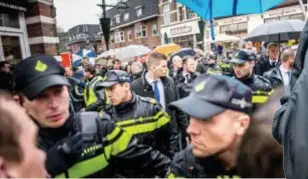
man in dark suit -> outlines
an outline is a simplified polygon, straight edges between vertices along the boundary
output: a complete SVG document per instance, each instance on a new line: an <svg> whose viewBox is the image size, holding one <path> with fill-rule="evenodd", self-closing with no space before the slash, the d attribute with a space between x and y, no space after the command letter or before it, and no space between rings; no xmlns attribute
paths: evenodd
<svg viewBox="0 0 308 179"><path fill-rule="evenodd" d="M281 64L278 66L265 73L264 76L265 77L271 81L273 87L276 88L282 85L286 88L284 89L286 89L290 81L292 67L293 67L295 51L293 49L289 48L286 49L285 48L281 54Z"/></svg>
<svg viewBox="0 0 308 179"><path fill-rule="evenodd" d="M279 53L279 45L275 43L270 43L267 47L267 55L261 56L261 57L257 62L255 66L255 72L257 75L261 75L261 76L266 72L273 68L274 68L280 64Z"/></svg>
<svg viewBox="0 0 308 179"><path fill-rule="evenodd" d="M158 53L152 53L149 57L147 63L147 71L144 72L141 77L134 81L131 85L134 92L138 95L146 97L151 97L156 99L164 109L170 116L172 125L174 130L179 131L178 127L185 131L187 124L187 119L185 115L179 115L175 110L171 110L167 107L169 103L178 100L178 93L174 82L168 75L167 58L164 54Z"/></svg>

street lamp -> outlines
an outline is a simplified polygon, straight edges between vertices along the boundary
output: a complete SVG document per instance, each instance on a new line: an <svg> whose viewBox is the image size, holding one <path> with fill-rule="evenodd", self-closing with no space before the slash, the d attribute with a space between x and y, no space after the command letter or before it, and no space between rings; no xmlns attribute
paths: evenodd
<svg viewBox="0 0 308 179"><path fill-rule="evenodd" d="M119 12L123 12L127 10L128 8L127 4L121 0L115 5L107 5L105 2L105 0L102 0L102 4L98 4L102 9L103 10L102 17L100 19L100 23L103 33L106 45L106 49L109 50L109 45L110 29L110 25L111 19L107 17L106 7L110 7L114 8L115 6Z"/></svg>

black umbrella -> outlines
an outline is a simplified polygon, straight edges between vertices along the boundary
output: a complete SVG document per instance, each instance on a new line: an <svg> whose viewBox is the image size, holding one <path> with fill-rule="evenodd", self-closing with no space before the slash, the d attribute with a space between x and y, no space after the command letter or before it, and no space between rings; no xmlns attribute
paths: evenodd
<svg viewBox="0 0 308 179"><path fill-rule="evenodd" d="M300 34L303 29L305 25L305 23L301 20L281 20L277 21L263 24L257 27L252 31L249 33L245 40L248 41L255 41L274 42L280 42L287 41L293 39L298 39L300 36Z"/></svg>

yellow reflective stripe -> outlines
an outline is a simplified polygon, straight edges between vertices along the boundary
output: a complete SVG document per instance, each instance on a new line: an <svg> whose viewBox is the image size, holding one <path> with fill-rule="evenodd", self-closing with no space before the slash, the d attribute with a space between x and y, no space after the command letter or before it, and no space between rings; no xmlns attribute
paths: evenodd
<svg viewBox="0 0 308 179"><path fill-rule="evenodd" d="M116 127L110 134L106 136L107 140L111 141L112 140L121 132L121 129L118 127Z"/></svg>
<svg viewBox="0 0 308 179"><path fill-rule="evenodd" d="M170 179L175 178L186 178L184 177L178 177L173 173L169 173L167 176L167 178L172 178Z"/></svg>
<svg viewBox="0 0 308 179"><path fill-rule="evenodd" d="M170 121L170 117L166 116L162 116L158 121L154 121L149 123L138 124L130 126L124 126L123 129L129 132L134 135L139 134L155 131L155 130L160 128L166 124Z"/></svg>
<svg viewBox="0 0 308 179"><path fill-rule="evenodd" d="M85 177L89 175L93 174L105 168L108 164L108 162L104 155L105 154L101 154L97 156L84 161L82 161L76 164L69 169L68 172L70 178L80 178ZM63 173L61 174L56 176L56 178L65 178L65 174Z"/></svg>
<svg viewBox="0 0 308 179"><path fill-rule="evenodd" d="M260 95L269 95L269 96L273 94L274 93L274 89L270 91L263 91L257 90L259 91L253 91L253 94Z"/></svg>
<svg viewBox="0 0 308 179"><path fill-rule="evenodd" d="M86 108L87 107L92 104L96 102L97 100L94 90L91 88L90 88L86 90L89 90L88 94L89 92L89 98L87 98L86 92L84 95L84 99L86 104Z"/></svg>
<svg viewBox="0 0 308 179"><path fill-rule="evenodd" d="M140 122L146 121L147 120L156 119L162 114L164 113L161 111L159 111L154 117L152 116L142 118L134 119L129 119L122 121L117 122L116 124L120 126L126 125L133 124Z"/></svg>
<svg viewBox="0 0 308 179"><path fill-rule="evenodd" d="M259 103L264 103L268 100L268 96L253 96L252 99L252 103L256 103L261 104Z"/></svg>
<svg viewBox="0 0 308 179"><path fill-rule="evenodd" d="M91 89L92 88L96 85L97 82L102 81L103 81L103 78L100 76L95 77L92 81L91 81L89 85Z"/></svg>
<svg viewBox="0 0 308 179"><path fill-rule="evenodd" d="M268 91L268 95L272 95L273 94L275 90L274 89L269 92Z"/></svg>
<svg viewBox="0 0 308 179"><path fill-rule="evenodd" d="M114 156L115 156L120 153L126 150L132 138L132 134L129 133L124 131L120 137L115 141L112 143L108 145L104 148L107 159L110 159L111 155Z"/></svg>
<svg viewBox="0 0 308 179"><path fill-rule="evenodd" d="M175 178L175 174L171 173L169 174L168 174L167 178Z"/></svg>

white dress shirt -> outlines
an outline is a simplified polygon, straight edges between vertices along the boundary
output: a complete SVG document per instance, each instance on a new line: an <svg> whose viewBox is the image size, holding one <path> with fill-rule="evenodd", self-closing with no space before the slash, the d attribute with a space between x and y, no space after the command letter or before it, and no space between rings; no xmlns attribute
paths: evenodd
<svg viewBox="0 0 308 179"><path fill-rule="evenodd" d="M283 83L285 87L285 90L289 84L290 80L290 76L289 76L288 72L292 70L288 70L284 68L280 65L279 69L282 75Z"/></svg>
<svg viewBox="0 0 308 179"><path fill-rule="evenodd" d="M148 83L151 84L153 90L154 92L154 82L157 81L158 81L158 86L160 98L160 101L159 101L162 106L164 109L165 111L166 109L165 96L163 83L162 83L161 79L155 80L151 79L148 73L147 72L145 77Z"/></svg>
<svg viewBox="0 0 308 179"><path fill-rule="evenodd" d="M270 65L274 64L274 66L276 66L278 62L278 59L269 59L269 61Z"/></svg>
<svg viewBox="0 0 308 179"><path fill-rule="evenodd" d="M188 73L183 72L183 76L185 79L184 83L188 83L189 77L190 74Z"/></svg>

